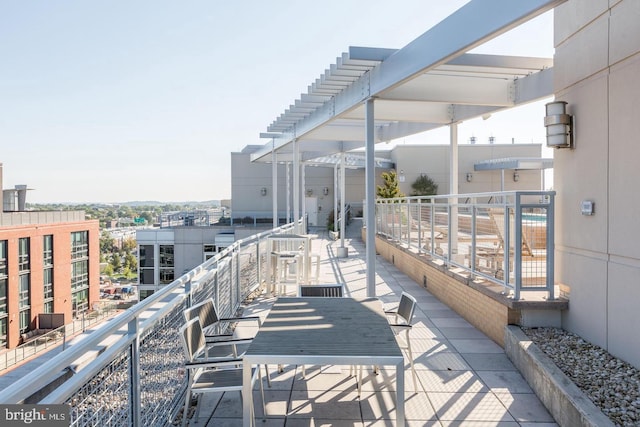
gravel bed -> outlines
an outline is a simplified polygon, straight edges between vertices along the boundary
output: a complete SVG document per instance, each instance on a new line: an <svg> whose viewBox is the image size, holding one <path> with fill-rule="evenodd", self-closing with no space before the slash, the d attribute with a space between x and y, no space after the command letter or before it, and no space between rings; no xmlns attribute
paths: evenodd
<svg viewBox="0 0 640 427"><path fill-rule="evenodd" d="M522 328L524 333L591 399L614 424L622 426L640 426L640 370L623 361L612 356L605 350L588 342L576 335L558 328Z"/></svg>

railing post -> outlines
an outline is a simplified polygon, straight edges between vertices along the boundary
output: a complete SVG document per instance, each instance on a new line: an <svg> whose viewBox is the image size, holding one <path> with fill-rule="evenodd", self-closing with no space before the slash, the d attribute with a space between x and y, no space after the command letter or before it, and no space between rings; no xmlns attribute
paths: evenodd
<svg viewBox="0 0 640 427"><path fill-rule="evenodd" d="M514 245L514 261L515 269L514 300L519 300L522 283L522 216L521 195L516 192L515 199L515 221L514 228L515 226Z"/></svg>
<svg viewBox="0 0 640 427"><path fill-rule="evenodd" d="M136 337L131 343L130 348L130 361L129 365L130 387L129 393L130 397L129 402L130 406L132 427L136 427L141 426L141 409L142 405L140 393L141 393L140 380L140 343L138 318L137 316L128 323L128 334Z"/></svg>
<svg viewBox="0 0 640 427"><path fill-rule="evenodd" d="M504 226L505 232L503 238L504 241L503 246L503 279L504 293L508 295L509 280L510 270L509 266L510 252L510 211L509 207L507 203L506 196L504 196L504 207L503 205L504 213Z"/></svg>
<svg viewBox="0 0 640 427"><path fill-rule="evenodd" d="M475 278L476 257L477 253L476 249L477 245L477 199L473 197L472 201L472 205L471 230L471 248L470 261L471 275L471 279Z"/></svg>
<svg viewBox="0 0 640 427"><path fill-rule="evenodd" d="M451 267L452 255L452 249L453 237L451 232L453 223L452 220L452 214L453 216L451 197L447 201L447 221L448 225L447 240L448 245L447 250L447 259L446 263L447 267Z"/></svg>
<svg viewBox="0 0 640 427"><path fill-rule="evenodd" d="M554 255L555 250L554 237L554 227L555 217L554 213L555 193L551 193L549 196L549 201L547 209L546 228L547 233L546 238L546 281L548 293L548 300L555 300L554 275Z"/></svg>
<svg viewBox="0 0 640 427"><path fill-rule="evenodd" d="M418 252L419 254L423 252L422 232L421 228L422 218L422 198L418 198L417 202L418 222L417 228L418 230Z"/></svg>

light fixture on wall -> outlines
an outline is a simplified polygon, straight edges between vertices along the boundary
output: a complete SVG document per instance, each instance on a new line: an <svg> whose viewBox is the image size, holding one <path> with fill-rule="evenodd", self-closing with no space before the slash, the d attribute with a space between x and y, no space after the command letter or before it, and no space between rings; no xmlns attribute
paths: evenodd
<svg viewBox="0 0 640 427"><path fill-rule="evenodd" d="M466 176L466 180L467 182L471 182L473 177L473 174L471 173L467 173Z"/></svg>
<svg viewBox="0 0 640 427"><path fill-rule="evenodd" d="M323 193L325 196L329 194L329 189L328 187L324 187L323 189Z"/></svg>
<svg viewBox="0 0 640 427"><path fill-rule="evenodd" d="M516 171L518 170L515 170L513 176L513 180L514 182L518 182L520 177L519 176L518 172Z"/></svg>
<svg viewBox="0 0 640 427"><path fill-rule="evenodd" d="M262 196L266 196L267 194L267 189L266 187L262 187L260 191L260 192Z"/></svg>
<svg viewBox="0 0 640 427"><path fill-rule="evenodd" d="M313 190L311 189L307 189L306 192L306 196L309 197L313 194Z"/></svg>
<svg viewBox="0 0 640 427"><path fill-rule="evenodd" d="M546 113L544 121L544 125L546 129L547 146L555 148L573 148L574 142L574 135L573 126L574 118L566 112L567 101L556 101L545 104Z"/></svg>

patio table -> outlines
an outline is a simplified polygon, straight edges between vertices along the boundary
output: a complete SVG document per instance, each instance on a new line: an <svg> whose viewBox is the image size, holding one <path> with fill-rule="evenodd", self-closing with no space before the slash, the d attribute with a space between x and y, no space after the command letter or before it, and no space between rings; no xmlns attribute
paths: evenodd
<svg viewBox="0 0 640 427"><path fill-rule="evenodd" d="M251 389L251 366L265 364L358 365L396 366L396 426L404 426L404 358L392 330L387 321L381 302L375 298L364 299L308 297L308 298L278 298L243 357L243 425L247 427L251 425L252 394Z"/></svg>

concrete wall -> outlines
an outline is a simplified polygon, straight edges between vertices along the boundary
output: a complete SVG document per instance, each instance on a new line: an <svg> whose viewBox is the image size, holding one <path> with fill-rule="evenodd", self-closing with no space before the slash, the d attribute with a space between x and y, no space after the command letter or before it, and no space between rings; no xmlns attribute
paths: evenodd
<svg viewBox="0 0 640 427"><path fill-rule="evenodd" d="M262 218L272 218L272 200L273 195L272 176L272 165L263 163L251 163L250 158L251 154L254 150L251 146L238 153L231 153L232 191L232 214L234 218L242 218L246 216ZM334 202L334 167L305 166L305 188L312 191L312 197L317 197L317 225L322 226L327 225L327 215L333 210ZM365 195L365 170L346 169L345 202L349 204L361 205ZM277 170L278 193L277 198L278 212L281 219L286 218L287 200L287 166L279 164ZM289 211L293 212L293 187L290 183L289 192ZM293 179L293 168L289 164L289 177ZM324 186L330 189L328 196L323 194ZM266 196L261 195L261 188L267 188Z"/></svg>
<svg viewBox="0 0 640 427"><path fill-rule="evenodd" d="M570 0L555 9L555 27L554 90L557 100L568 101L568 112L575 117L575 149L557 149L554 158L554 186L556 190L556 279L570 296L570 310L564 315L563 326L604 349L640 368L640 337L632 331L640 330L640 317L636 314L640 301L640 246L638 242L640 227L637 215L640 210L640 200L634 188L640 177L640 146L637 141L640 130L640 21L640 3L636 0ZM582 216L579 203L584 200L595 201L595 216Z"/></svg>
<svg viewBox="0 0 640 427"><path fill-rule="evenodd" d="M501 171L474 171L474 164L481 161L511 157L541 157L541 144L460 144L458 158L459 171L458 182L458 194L478 192L492 192L501 190ZM400 189L407 195L411 195L412 190L411 186L421 174L426 174L438 184L438 194L450 194L449 166L450 162L450 145L398 145L392 151L392 158L396 164L396 171L404 171L405 182L400 184ZM518 170L519 179L516 183L513 178L514 170L505 170L505 183L504 190L542 190L542 171L526 170ZM467 173L472 173L471 183L466 180Z"/></svg>

